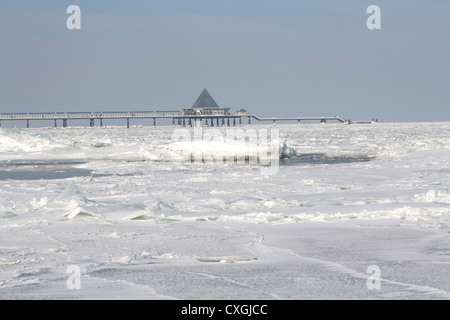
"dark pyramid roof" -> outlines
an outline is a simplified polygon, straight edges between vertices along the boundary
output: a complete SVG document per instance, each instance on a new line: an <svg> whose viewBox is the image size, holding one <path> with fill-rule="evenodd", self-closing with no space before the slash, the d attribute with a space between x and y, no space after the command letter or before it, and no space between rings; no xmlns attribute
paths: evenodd
<svg viewBox="0 0 450 320"><path fill-rule="evenodd" d="M206 89L204 89L199 96L192 107L193 108L220 108Z"/></svg>

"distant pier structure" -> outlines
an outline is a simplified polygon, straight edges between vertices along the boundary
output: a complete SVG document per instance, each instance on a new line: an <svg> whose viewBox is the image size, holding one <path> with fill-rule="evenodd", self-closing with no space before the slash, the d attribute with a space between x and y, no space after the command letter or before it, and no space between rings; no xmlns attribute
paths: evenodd
<svg viewBox="0 0 450 320"><path fill-rule="evenodd" d="M129 129L131 119L153 119L153 126L156 126L156 119L172 119L172 126L192 126L196 125L209 126L234 126L243 124L243 117L250 125L252 118L258 121L268 121L274 124L278 121L297 121L299 125L301 121L319 121L322 123L329 121L336 121L347 124L354 123L370 123L377 122L377 120L365 121L355 121L345 120L337 116L290 117L260 117L241 108L234 113L230 113L231 108L220 107L215 101L206 89L204 89L191 108L183 108L178 111L119 111L85 112L50 112L18 113L0 113L0 128L3 121L26 121L26 127L30 128L30 121L41 120L50 120L54 121L54 127L58 127L58 122L62 123L62 127L67 127L69 120L77 120L84 119L89 120L89 126L94 128L96 119L101 127L103 126L103 120L114 119L121 119L126 120L126 125Z"/></svg>

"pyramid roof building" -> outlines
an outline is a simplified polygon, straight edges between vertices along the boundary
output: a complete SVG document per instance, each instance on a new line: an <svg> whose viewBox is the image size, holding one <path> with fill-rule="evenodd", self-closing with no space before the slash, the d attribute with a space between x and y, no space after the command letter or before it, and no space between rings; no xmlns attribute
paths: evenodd
<svg viewBox="0 0 450 320"><path fill-rule="evenodd" d="M229 108L224 108L220 107L205 88L201 93L191 108L186 108L181 110L183 114L188 115L229 115Z"/></svg>

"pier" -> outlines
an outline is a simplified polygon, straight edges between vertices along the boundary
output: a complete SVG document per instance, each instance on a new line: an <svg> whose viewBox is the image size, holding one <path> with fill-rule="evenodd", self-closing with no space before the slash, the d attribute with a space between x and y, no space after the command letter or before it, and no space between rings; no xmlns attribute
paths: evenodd
<svg viewBox="0 0 450 320"><path fill-rule="evenodd" d="M54 127L58 127L58 121L62 127L67 127L69 120L89 120L89 126L94 128L96 120L100 127L104 125L103 121L110 119L123 119L126 123L128 129L130 126L130 120L137 119L153 119L153 126L157 125L157 119L172 119L172 126L193 126L197 124L204 126L231 126L242 125L245 120L251 125L251 119L263 122L271 122L275 124L282 121L295 121L299 124L303 121L319 121L322 123L329 121L336 121L347 124L354 123L370 123L378 121L355 121L345 120L338 116L293 117L260 117L241 108L236 113L232 114L229 112L230 108L219 107L207 90L204 89L191 108L184 108L178 111L110 111L88 112L44 112L22 113L0 113L0 128L3 121L25 121L28 129L31 121L49 120L54 122Z"/></svg>
<svg viewBox="0 0 450 320"><path fill-rule="evenodd" d="M329 121L336 121L342 123L371 123L371 121L363 121L354 122L345 120L338 116L293 117L260 117L254 114L247 113L225 114L191 115L178 111L126 111L122 112L57 112L51 113L47 112L43 113L0 113L0 128L3 121L25 121L28 129L31 121L50 120L54 122L54 127L62 126L67 128L70 120L88 120L89 126L94 127L96 121L101 128L104 124L104 120L113 119L123 119L127 127L130 128L130 121L134 119L153 119L153 126L157 126L157 119L172 119L172 126L194 126L199 120L201 125L210 126L232 126L241 125L245 123L250 124L253 119L259 122L270 122L274 124L285 121L296 121L299 123L305 121L318 121L322 123Z"/></svg>

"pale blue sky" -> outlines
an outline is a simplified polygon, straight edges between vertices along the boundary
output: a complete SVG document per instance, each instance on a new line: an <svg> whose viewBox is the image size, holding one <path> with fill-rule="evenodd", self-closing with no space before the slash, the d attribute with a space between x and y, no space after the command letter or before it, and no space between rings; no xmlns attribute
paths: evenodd
<svg viewBox="0 0 450 320"><path fill-rule="evenodd" d="M192 105L205 86L219 105L235 110L241 107L261 116L290 115L318 116L333 115L359 120L377 118L381 121L450 121L450 1L352 1L246 0L86 1L63 1L59 0L23 1L1 0L0 9L0 112L147 110L175 110ZM81 7L81 30L67 30L66 25L66 9L71 3ZM370 31L366 28L367 6L377 4L381 9L381 30Z"/></svg>

